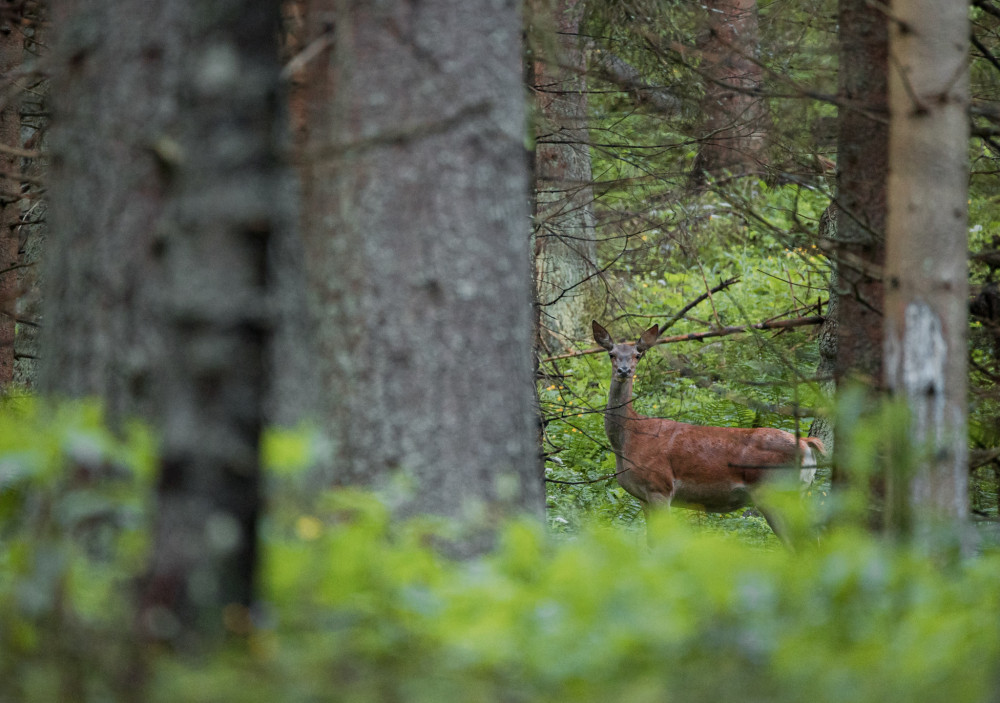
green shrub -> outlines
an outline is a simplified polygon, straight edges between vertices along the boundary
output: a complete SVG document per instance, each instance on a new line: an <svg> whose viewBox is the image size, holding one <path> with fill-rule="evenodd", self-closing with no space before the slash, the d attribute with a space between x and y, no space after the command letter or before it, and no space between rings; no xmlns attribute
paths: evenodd
<svg viewBox="0 0 1000 703"><path fill-rule="evenodd" d="M156 450L150 434L135 424L122 428L118 439L108 431L100 407L93 403L46 404L24 397L4 400L0 410L0 681L0 701L102 700L114 695L130 666L128 651L132 597L128 587L139 571L146 550L147 498Z"/></svg>
<svg viewBox="0 0 1000 703"><path fill-rule="evenodd" d="M428 533L418 526L392 526L384 509L368 495L330 495L322 512L290 521L271 535L268 563L269 615L243 656L223 656L197 667L174 661L162 666L155 690L159 700L299 700L654 701L981 701L995 695L1000 653L998 559L993 555L947 566L852 531L841 531L798 553L757 549L664 520L650 550L622 531L596 530L567 541L555 540L536 524L517 522L505 526L498 550L482 559L457 564L435 556L426 545ZM228 687L246 681L239 694Z"/></svg>
<svg viewBox="0 0 1000 703"><path fill-rule="evenodd" d="M267 456L282 467L271 487L271 511L263 525L263 593L250 630L219 650L187 655L141 648L130 636L132 582L143 566L153 445L142 431L118 441L101 428L100 414L90 406L68 406L53 412L28 403L4 414L0 429L0 538L0 702L123 700L204 702L421 701L744 701L795 702L982 701L997 698L1000 669L1000 554L989 552L970 559L936 559L852 529L838 528L790 553L728 529L707 529L716 518L698 519L699 529L664 515L652 525L652 548L637 533L583 522L577 532L563 537L530 520L502 525L495 551L476 560L451 561L432 548L441 525L426 519L397 524L376 494L324 491L305 501L305 475L290 468L306 454L308 441L288 434L268 443ZM100 480L83 480L99 467Z"/></svg>

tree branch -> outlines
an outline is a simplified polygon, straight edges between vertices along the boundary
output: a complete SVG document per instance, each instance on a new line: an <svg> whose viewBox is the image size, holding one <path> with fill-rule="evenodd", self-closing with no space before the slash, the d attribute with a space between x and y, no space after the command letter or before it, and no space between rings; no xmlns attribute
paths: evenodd
<svg viewBox="0 0 1000 703"><path fill-rule="evenodd" d="M724 327L720 329L661 338L656 341L655 345L667 344L685 341L698 341L709 338L726 336L746 332L752 329L760 330L775 329L789 329L802 326L823 324L825 316L816 315L812 316L762 322L745 325ZM584 350L566 353L542 359L539 363L545 363L575 357L599 353L607 351L602 347L595 347Z"/></svg>

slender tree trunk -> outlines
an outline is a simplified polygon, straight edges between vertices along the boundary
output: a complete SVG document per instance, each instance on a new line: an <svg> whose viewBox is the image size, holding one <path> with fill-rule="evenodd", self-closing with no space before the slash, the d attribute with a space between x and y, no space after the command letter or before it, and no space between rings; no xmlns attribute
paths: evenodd
<svg viewBox="0 0 1000 703"><path fill-rule="evenodd" d="M400 472L412 478L412 492L403 513L478 514L488 520L511 511L541 512L543 494L537 455L531 357L532 323L523 94L520 47L521 25L513 3L427 1L423 2L341 3L334 0L314 0L309 7L309 25L317 35L332 24L333 44L310 65L308 134L302 152L310 281L316 306L325 403L320 422L333 435L337 483L378 484ZM473 550L482 545L470 536L466 546Z"/></svg>
<svg viewBox="0 0 1000 703"><path fill-rule="evenodd" d="M913 440L920 456L913 476L897 471L890 476L890 499L892 525L903 532L913 529L923 541L934 541L941 526L963 524L968 510L967 483L966 390L968 129L968 18L966 5L945 0L898 0L893 3L890 49L893 60L889 83L891 125L886 298L885 364L886 382L892 392L906 399L911 411Z"/></svg>
<svg viewBox="0 0 1000 703"><path fill-rule="evenodd" d="M820 386L823 392L833 397L836 391L835 372L837 353L837 338L840 324L839 301L835 261L830 272L829 296L823 323L818 329L817 340L819 359L816 370L816 375L820 380ZM827 453L826 460L831 460L836 451L835 425L830 417L818 416L813 421L809 429L809 436L820 438L823 442ZM821 243L834 241L837 233L837 210L835 204L830 204L823 213L819 222L818 235ZM831 469L831 482L835 477L835 472Z"/></svg>
<svg viewBox="0 0 1000 703"><path fill-rule="evenodd" d="M852 382L859 382L876 391L882 386L883 292L882 268L885 263L885 230L886 224L889 134L887 101L888 31L884 8L863 0L840 0L838 17L840 49L837 178L837 196L831 207L831 226L827 243L834 268L831 277L829 314L832 333L832 370L836 388L842 389ZM838 453L834 458L833 482L846 482L844 459ZM834 450L843 446L843 442L834 441ZM835 440L842 433L834 428Z"/></svg>
<svg viewBox="0 0 1000 703"><path fill-rule="evenodd" d="M595 227L587 110L586 59L579 33L584 3L580 0L559 0L549 6L550 17L544 17L542 7L533 7L539 22L554 28L555 37L541 36L533 58L533 85L537 107L535 163L535 259L540 341L550 351L560 351L575 344L586 332L584 306L592 288L587 281L596 269Z"/></svg>
<svg viewBox="0 0 1000 703"><path fill-rule="evenodd" d="M888 175L887 53L888 47L887 21L882 7L865 0L841 0L839 9L840 45L840 97L836 207L838 211L834 239L834 258L837 268L836 292L839 296L839 325L835 374L839 386L853 377L876 387L882 382L882 297L881 267L885 264L886 186Z"/></svg>
<svg viewBox="0 0 1000 703"><path fill-rule="evenodd" d="M20 94L21 120L21 144L30 156L21 158L22 172L27 180L22 186L21 221L16 231L18 247L17 293L14 383L20 388L34 391L37 387L40 352L39 347L40 327L42 319L42 261L47 228L47 213L46 184L49 164L46 140L49 118L49 81L47 73L40 68L48 65L46 60L50 52L48 41L48 5L43 3L29 3L21 6L23 13L21 26L25 48L24 69L30 61L37 69L25 76L25 90Z"/></svg>
<svg viewBox="0 0 1000 703"><path fill-rule="evenodd" d="M18 296L18 256L19 246L17 230L20 220L21 195L19 174L21 169L21 160L17 153L21 144L20 99L21 81L7 84L0 94L0 392L7 390L14 378L16 305ZM0 76L12 76L23 62L24 48L23 33L20 25L21 9L4 6L0 15Z"/></svg>
<svg viewBox="0 0 1000 703"><path fill-rule="evenodd" d="M701 183L706 175L720 176L727 172L736 175L761 172L766 162L767 109L763 99L752 92L761 89L762 70L755 60L758 52L758 24L756 0L708 0L705 5L708 19L707 38L701 43L703 76L706 83L702 109L705 118L700 150L694 164L693 178L696 183Z"/></svg>

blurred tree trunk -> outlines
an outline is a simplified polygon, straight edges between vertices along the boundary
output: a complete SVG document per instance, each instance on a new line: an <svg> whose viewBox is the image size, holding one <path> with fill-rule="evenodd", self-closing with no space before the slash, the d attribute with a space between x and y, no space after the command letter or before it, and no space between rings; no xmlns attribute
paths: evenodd
<svg viewBox="0 0 1000 703"><path fill-rule="evenodd" d="M100 396L112 418L149 413L164 335L156 301L160 278L160 221L168 195L167 163L173 146L166 131L177 110L177 65L181 49L175 20L163 3L138 0L56 0L50 5L56 38L52 87L54 117L51 131L50 240L46 249L44 320L41 343L43 359L39 382L41 392L67 397ZM94 28L114 26L123 17L129 17L129 31L104 32Z"/></svg>
<svg viewBox="0 0 1000 703"><path fill-rule="evenodd" d="M447 1L360 3L312 0L307 14L313 42L326 30L333 40L307 68L307 133L298 153L302 162L307 247L313 302L318 312L319 353L325 401L320 423L332 433L336 483L377 485L400 473L412 478L412 490L400 512L481 516L487 524L506 512L543 510L543 492L536 440L531 354L532 326L527 168L524 148L525 120L520 48L521 24L513 3ZM470 533L464 547L471 551L483 545Z"/></svg>
<svg viewBox="0 0 1000 703"><path fill-rule="evenodd" d="M165 365L161 408L164 429L154 550L145 595L148 615L157 617L154 607L168 609L186 628L214 631L224 606L226 627L241 635L248 627L257 559L257 520L261 505L259 442L264 416L267 358L273 331L274 276L268 261L282 229L288 226L287 183L279 163L280 116L278 47L279 7L275 0L173 0L187 50L179 64L178 109L184 117L171 136L177 143L179 160L170 165L170 196L163 229L165 349L172 362Z"/></svg>
<svg viewBox="0 0 1000 703"><path fill-rule="evenodd" d="M539 307L539 341L549 352L556 352L575 345L587 330L585 306L591 286L587 282L597 269L591 162L590 157L587 107L586 58L579 32L584 5L583 0L557 0L551 2L535 0L531 7L534 16L535 38L532 60L532 84L537 106L534 177L536 294Z"/></svg>
<svg viewBox="0 0 1000 703"><path fill-rule="evenodd" d="M272 238L269 256L273 318L273 338L267 361L268 388L266 410L267 422L276 426L297 427L314 419L319 401L320 391L315 365L316 353L313 343L315 323L310 313L307 294L305 253L301 233L301 193L294 169L286 168L288 178L282 179L287 191L275 204L286 212L281 221L289 224L276 230ZM281 146L282 156L290 160L305 117L302 102L301 70L291 68L314 50L301 44L305 37L305 0L277 0L281 9L281 40L280 61L285 70L282 102L283 122L288 126Z"/></svg>
<svg viewBox="0 0 1000 703"><path fill-rule="evenodd" d="M271 0L163 0L63 0L54 4L59 37L55 93L53 205L53 271L50 276L45 378L50 392L70 395L97 394L118 414L138 411L160 425L161 455L151 563L141 593L141 625L148 636L185 642L222 632L223 624L237 633L245 630L254 587L257 518L260 507L259 437L263 420L266 350L272 334L270 247L289 210L281 202L290 195L278 163L279 114L278 3ZM128 32L102 31L122 17L130 18Z"/></svg>
<svg viewBox="0 0 1000 703"><path fill-rule="evenodd" d="M16 306L18 295L18 278L19 246L17 229L20 222L21 192L21 159L19 154L21 142L20 102L21 81L7 81L0 93L0 392L6 391L14 379ZM22 9L5 3L0 9L0 75L7 77L15 75L15 71L22 65L24 56L24 37L21 25Z"/></svg>
<svg viewBox="0 0 1000 703"><path fill-rule="evenodd" d="M705 85L705 94L702 100L703 123L701 145L694 164L692 178L697 183L702 183L706 175L721 176L728 172L735 175L761 173L766 162L767 109L763 97L754 93L761 88L762 70L755 60L758 54L758 21L756 0L706 0L708 29L705 38L698 44L702 57L701 69Z"/></svg>
<svg viewBox="0 0 1000 703"><path fill-rule="evenodd" d="M912 477L905 469L892 472L889 485L890 525L902 532L914 531L924 542L937 542L943 526L961 527L968 512L967 416L967 228L969 105L968 58L968 7L946 0L899 0L892 5L893 20L890 32L890 52L894 59L889 81L890 127L886 291L885 376L888 388L907 402L911 411L911 432L919 457Z"/></svg>

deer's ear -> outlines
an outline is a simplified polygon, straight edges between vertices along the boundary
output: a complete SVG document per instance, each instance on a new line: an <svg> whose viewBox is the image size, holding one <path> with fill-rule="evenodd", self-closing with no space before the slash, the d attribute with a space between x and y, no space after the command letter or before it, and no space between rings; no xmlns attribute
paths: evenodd
<svg viewBox="0 0 1000 703"><path fill-rule="evenodd" d="M608 332L596 321L592 321L592 327L594 339L597 344L609 351L614 347L614 343Z"/></svg>
<svg viewBox="0 0 1000 703"><path fill-rule="evenodd" d="M659 335L659 329L657 325L654 325L644 332L643 332L638 341L636 346L637 350L641 353L654 346Z"/></svg>

